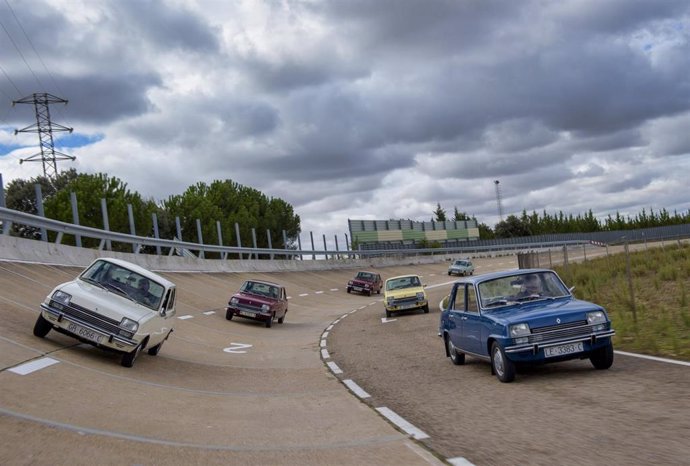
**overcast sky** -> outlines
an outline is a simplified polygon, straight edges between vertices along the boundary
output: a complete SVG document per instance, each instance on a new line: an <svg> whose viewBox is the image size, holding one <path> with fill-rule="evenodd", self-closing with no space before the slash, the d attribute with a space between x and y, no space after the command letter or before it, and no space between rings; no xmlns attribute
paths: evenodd
<svg viewBox="0 0 690 466"><path fill-rule="evenodd" d="M50 105L53 122L74 128L74 134L56 133L56 150L76 156L76 162L58 162L58 169L116 176L145 197L164 200L199 182L230 179L291 203L302 220L303 246L311 230L318 241L338 235L341 249L350 219L397 219L430 220L438 203L451 215L456 207L492 227L499 221L495 182L499 179L504 216L526 212L606 215L635 215L643 209L690 210L690 1L686 0L415 0L269 1L173 0L0 0L0 170L5 186L15 178L27 179L42 174L42 163L18 163L39 151L36 133L14 135L14 131L36 123L32 105L12 105L12 101L42 91L70 100L68 105Z"/></svg>

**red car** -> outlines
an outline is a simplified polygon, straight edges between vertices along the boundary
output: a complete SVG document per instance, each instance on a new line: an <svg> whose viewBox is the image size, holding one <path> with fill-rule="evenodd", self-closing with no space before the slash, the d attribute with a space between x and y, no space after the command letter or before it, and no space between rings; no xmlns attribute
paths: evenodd
<svg viewBox="0 0 690 466"><path fill-rule="evenodd" d="M256 320L264 322L266 327L270 328L275 318L279 324L283 324L288 308L288 302L286 290L283 286L270 282L254 280L246 280L239 291L232 296L228 303L226 310L226 319L230 320L235 316Z"/></svg>
<svg viewBox="0 0 690 466"><path fill-rule="evenodd" d="M353 291L367 294L369 297L374 292L380 295L383 284L380 274L374 272L360 271L356 275L352 280L349 280L347 287L347 292L350 293Z"/></svg>

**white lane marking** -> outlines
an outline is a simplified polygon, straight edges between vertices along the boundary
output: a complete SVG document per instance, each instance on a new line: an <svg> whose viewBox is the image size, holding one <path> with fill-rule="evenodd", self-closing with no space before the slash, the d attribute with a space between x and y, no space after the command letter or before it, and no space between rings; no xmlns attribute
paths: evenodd
<svg viewBox="0 0 690 466"><path fill-rule="evenodd" d="M378 411L391 422L410 435L414 438L418 440L428 438L430 437L422 431L408 422L390 409L386 407L380 407L378 408L374 408Z"/></svg>
<svg viewBox="0 0 690 466"><path fill-rule="evenodd" d="M332 362L328 362L327 364L328 366L334 374L342 374L343 372L337 365L336 363Z"/></svg>
<svg viewBox="0 0 690 466"><path fill-rule="evenodd" d="M342 315L340 319L342 319L346 318L349 314L346 314Z"/></svg>
<svg viewBox="0 0 690 466"><path fill-rule="evenodd" d="M223 349L224 352L228 353L239 354L244 354L248 352L245 349L251 348L254 345L248 344L230 342L232 346Z"/></svg>
<svg viewBox="0 0 690 466"><path fill-rule="evenodd" d="M328 331L324 331L326 332L323 332L322 337L322 339L326 339L328 336L329 332Z"/></svg>
<svg viewBox="0 0 690 466"><path fill-rule="evenodd" d="M316 291L315 294L322 294L325 292L323 291Z"/></svg>
<svg viewBox="0 0 690 466"><path fill-rule="evenodd" d="M474 466L474 464L470 462L466 459L463 457L456 457L454 458L450 458L445 461L448 461L451 465L456 466Z"/></svg>
<svg viewBox="0 0 690 466"><path fill-rule="evenodd" d="M350 379L346 379L348 380L343 380L343 383L356 395L361 398L368 398L372 396L363 390L360 386L356 384L354 380Z"/></svg>
<svg viewBox="0 0 690 466"><path fill-rule="evenodd" d="M184 315L182 316L178 316L178 319L183 320L191 319L194 317L191 315Z"/></svg>
<svg viewBox="0 0 690 466"><path fill-rule="evenodd" d="M371 397L370 396L370 395L360 387L352 380L351 379L347 379L342 382L357 396L362 399Z"/></svg>
<svg viewBox="0 0 690 466"><path fill-rule="evenodd" d="M616 350L615 353L627 356L650 360L672 364L682 365L686 366L690 366L690 362L684 361L680 361L663 358L627 352Z"/></svg>
<svg viewBox="0 0 690 466"><path fill-rule="evenodd" d="M382 323L387 323L396 321L398 319L390 319L385 317L381 319Z"/></svg>
<svg viewBox="0 0 690 466"><path fill-rule="evenodd" d="M36 360L22 364L13 368L8 370L19 375L26 375L58 363L61 362L60 361L47 357Z"/></svg>
<svg viewBox="0 0 690 466"><path fill-rule="evenodd" d="M359 310L364 309L366 308L366 305L364 305L360 307L357 309L361 309Z"/></svg>
<svg viewBox="0 0 690 466"><path fill-rule="evenodd" d="M330 325L326 328L326 331L329 331L335 326L332 324Z"/></svg>
<svg viewBox="0 0 690 466"><path fill-rule="evenodd" d="M215 311L208 311L203 313L205 315L211 315L215 314Z"/></svg>
<svg viewBox="0 0 690 466"><path fill-rule="evenodd" d="M340 289L336 288L331 288L330 291L337 291Z"/></svg>
<svg viewBox="0 0 690 466"><path fill-rule="evenodd" d="M326 348L322 348L324 349L321 349L321 354L323 359L329 359L330 357L328 350Z"/></svg>
<svg viewBox="0 0 690 466"><path fill-rule="evenodd" d="M322 348L327 346L326 341L327 340L323 339L320 341L320 345Z"/></svg>
<svg viewBox="0 0 690 466"><path fill-rule="evenodd" d="M292 299L292 296L287 296L288 301L289 300Z"/></svg>
<svg viewBox="0 0 690 466"><path fill-rule="evenodd" d="M357 312L358 309L355 309L351 311L350 310L349 314L353 314L353 313Z"/></svg>
<svg viewBox="0 0 690 466"><path fill-rule="evenodd" d="M308 293L302 293L298 295L301 297L308 296Z"/></svg>

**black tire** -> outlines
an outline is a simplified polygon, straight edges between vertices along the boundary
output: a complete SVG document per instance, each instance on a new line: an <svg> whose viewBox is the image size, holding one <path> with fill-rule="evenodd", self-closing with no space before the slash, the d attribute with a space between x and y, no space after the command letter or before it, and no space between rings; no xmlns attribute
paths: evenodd
<svg viewBox="0 0 690 466"><path fill-rule="evenodd" d="M595 350L590 356L590 361L596 370L605 370L610 368L614 360L614 355L613 346L614 345L610 344L605 347Z"/></svg>
<svg viewBox="0 0 690 466"><path fill-rule="evenodd" d="M453 274L449 271L448 274L450 276Z"/></svg>
<svg viewBox="0 0 690 466"><path fill-rule="evenodd" d="M349 286L347 289L347 293L351 293L351 289L352 290Z"/></svg>
<svg viewBox="0 0 690 466"><path fill-rule="evenodd" d="M515 364L506 357L504 352L496 342L493 342L491 350L491 361L493 373L494 373L500 382L507 383L512 382L515 378L516 371Z"/></svg>
<svg viewBox="0 0 690 466"><path fill-rule="evenodd" d="M149 355L154 356L158 355L162 346L165 341L166 340L163 340L157 345L148 349L147 351Z"/></svg>
<svg viewBox="0 0 690 466"><path fill-rule="evenodd" d="M372 293L371 290L367 290L367 296L371 296Z"/></svg>
<svg viewBox="0 0 690 466"><path fill-rule="evenodd" d="M47 320L40 314L39 315L33 329L33 334L38 337L43 338L47 335L52 328L52 324Z"/></svg>
<svg viewBox="0 0 690 466"><path fill-rule="evenodd" d="M429 313L429 308L428 304L422 307L423 311L425 314Z"/></svg>
<svg viewBox="0 0 690 466"><path fill-rule="evenodd" d="M282 317L278 318L278 322L279 324L283 324L285 318L287 313L287 310L286 310Z"/></svg>
<svg viewBox="0 0 690 466"><path fill-rule="evenodd" d="M387 310L386 311L386 317L389 318L393 315L392 314L391 311Z"/></svg>
<svg viewBox="0 0 690 466"><path fill-rule="evenodd" d="M456 348L452 343L449 336L445 336L446 349L447 353L451 360L454 365L465 365L465 354L458 352Z"/></svg>
<svg viewBox="0 0 690 466"><path fill-rule="evenodd" d="M226 319L228 320L232 320L234 313L229 309L227 309L226 312Z"/></svg>
<svg viewBox="0 0 690 466"><path fill-rule="evenodd" d="M265 323L266 328L271 328L272 326L274 316L272 315Z"/></svg>
<svg viewBox="0 0 690 466"><path fill-rule="evenodd" d="M143 342L137 346L132 352L123 354L121 361L121 365L124 367L131 368L139 355L143 347Z"/></svg>
<svg viewBox="0 0 690 466"><path fill-rule="evenodd" d="M377 295L378 293L380 295L381 292L380 287L377 291Z"/></svg>

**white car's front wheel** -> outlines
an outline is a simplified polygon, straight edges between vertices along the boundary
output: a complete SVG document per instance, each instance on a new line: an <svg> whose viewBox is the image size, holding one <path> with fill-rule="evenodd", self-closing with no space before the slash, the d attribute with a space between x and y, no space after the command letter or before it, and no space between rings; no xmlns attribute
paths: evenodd
<svg viewBox="0 0 690 466"><path fill-rule="evenodd" d="M121 366L130 368L133 366L134 362L139 355L141 351L143 346L143 342L142 341L132 352L123 354L121 361Z"/></svg>

